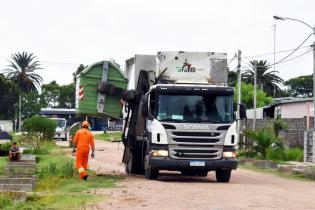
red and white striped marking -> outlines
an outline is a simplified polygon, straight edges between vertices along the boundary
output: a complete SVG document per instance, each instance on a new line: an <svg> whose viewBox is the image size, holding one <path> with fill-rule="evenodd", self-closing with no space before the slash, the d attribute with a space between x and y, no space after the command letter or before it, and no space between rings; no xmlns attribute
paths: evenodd
<svg viewBox="0 0 315 210"><path fill-rule="evenodd" d="M84 96L84 87L85 86L81 85L80 85L79 89L80 87L79 92L79 99L82 100L83 100Z"/></svg>

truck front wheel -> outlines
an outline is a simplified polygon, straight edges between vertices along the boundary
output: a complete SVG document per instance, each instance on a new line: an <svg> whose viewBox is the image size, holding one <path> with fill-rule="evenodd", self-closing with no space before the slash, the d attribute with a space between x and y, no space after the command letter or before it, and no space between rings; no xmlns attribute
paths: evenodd
<svg viewBox="0 0 315 210"><path fill-rule="evenodd" d="M159 174L159 170L154 168L151 168L150 164L149 163L149 157L147 153L145 156L144 164L145 176L148 179L153 179L151 180L158 179Z"/></svg>
<svg viewBox="0 0 315 210"><path fill-rule="evenodd" d="M231 170L225 170L220 169L216 170L216 176L217 182L223 182L225 183L229 182L231 175Z"/></svg>

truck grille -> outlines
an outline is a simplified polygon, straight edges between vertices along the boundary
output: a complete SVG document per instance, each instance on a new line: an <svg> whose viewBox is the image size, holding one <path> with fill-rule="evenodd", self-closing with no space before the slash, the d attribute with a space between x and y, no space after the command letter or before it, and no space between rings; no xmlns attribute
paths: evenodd
<svg viewBox="0 0 315 210"><path fill-rule="evenodd" d="M223 149L221 145L221 147L205 147L197 148L186 146L175 146L169 148L170 152L170 157L176 159L213 159L211 160L219 159L221 158Z"/></svg>
<svg viewBox="0 0 315 210"><path fill-rule="evenodd" d="M171 136L170 140L171 138L172 143L177 143L191 145L216 145L220 144L220 140L223 139L220 132L199 132L179 131L172 131L170 132Z"/></svg>
<svg viewBox="0 0 315 210"><path fill-rule="evenodd" d="M190 138L173 138L173 141L178 142L184 143L187 142L202 143L217 143L221 140L219 139L203 138L192 138L194 139Z"/></svg>

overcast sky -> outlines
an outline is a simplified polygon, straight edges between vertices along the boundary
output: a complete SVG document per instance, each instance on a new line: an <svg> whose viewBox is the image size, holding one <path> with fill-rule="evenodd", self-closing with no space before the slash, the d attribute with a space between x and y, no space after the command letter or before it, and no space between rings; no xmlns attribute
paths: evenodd
<svg viewBox="0 0 315 210"><path fill-rule="evenodd" d="M58 83L65 84L72 82L72 74L80 63L87 65L100 60L115 59L123 68L125 60L136 54L154 54L158 51L164 51L173 50L226 52L231 59L239 48L244 58L242 64L245 68L249 60L256 59L266 59L273 64L274 36L274 28L272 24L276 24L276 52L295 48L311 33L311 29L297 22L289 21L276 21L271 17L275 14L303 20L311 25L315 25L315 1L309 0L176 0L81 0L0 0L0 70L6 67L8 59L12 53L25 51L34 53L44 69L39 71L46 84L55 79ZM291 61L276 66L280 76L286 79L304 74L312 74L312 54L310 48L304 47L290 57L291 59L308 51L305 55ZM276 54L276 61L285 57L289 52ZM303 46L309 46L315 38L313 35ZM248 57L268 52L269 56L257 57ZM234 69L237 63L232 62L229 68Z"/></svg>

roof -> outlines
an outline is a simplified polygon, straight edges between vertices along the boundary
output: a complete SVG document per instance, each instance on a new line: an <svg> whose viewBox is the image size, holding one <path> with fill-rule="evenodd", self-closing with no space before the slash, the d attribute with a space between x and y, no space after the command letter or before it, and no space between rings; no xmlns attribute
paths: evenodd
<svg viewBox="0 0 315 210"><path fill-rule="evenodd" d="M282 98L274 98L272 104L270 105L278 105L282 104L295 103L306 102L311 101L312 103L313 99L314 98L299 98L289 97L286 97Z"/></svg>
<svg viewBox="0 0 315 210"><path fill-rule="evenodd" d="M47 115L54 114L56 115L61 114L67 115L72 114L76 114L76 109L72 109L56 108L41 108L40 113L41 114L45 115L49 114Z"/></svg>

